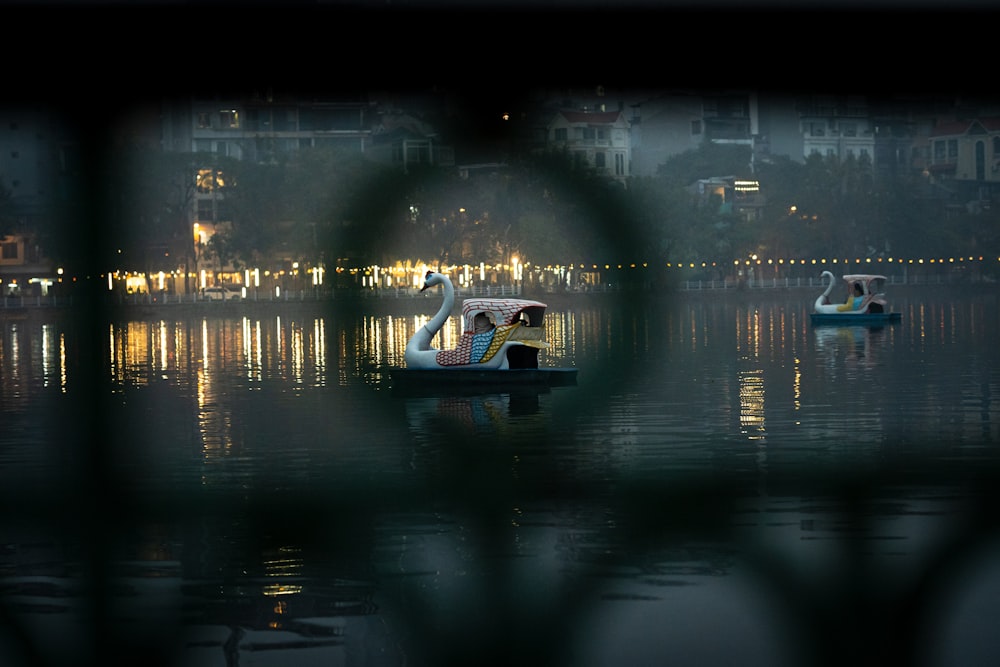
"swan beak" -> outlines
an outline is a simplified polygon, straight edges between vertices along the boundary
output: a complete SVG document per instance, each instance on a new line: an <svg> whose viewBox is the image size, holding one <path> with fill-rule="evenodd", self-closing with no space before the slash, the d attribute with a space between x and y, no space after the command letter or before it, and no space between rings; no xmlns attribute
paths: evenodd
<svg viewBox="0 0 1000 667"><path fill-rule="evenodd" d="M424 284L423 287L421 287L420 291L421 293L427 289L428 289L429 286L426 284Z"/></svg>

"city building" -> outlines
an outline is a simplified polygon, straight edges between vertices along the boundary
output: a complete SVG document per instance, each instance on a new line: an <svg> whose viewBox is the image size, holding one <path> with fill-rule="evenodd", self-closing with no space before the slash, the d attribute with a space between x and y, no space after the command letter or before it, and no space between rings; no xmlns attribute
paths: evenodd
<svg viewBox="0 0 1000 667"><path fill-rule="evenodd" d="M626 185L630 177L654 176L667 159L708 143L749 146L752 156L745 173L735 173L724 183L698 182L697 187L723 190L722 203L752 217L767 193L737 191L736 181L755 182L757 166L781 155L800 162L813 155L870 160L874 175L922 175L936 198L954 197L956 205L973 212L989 207L1000 195L1000 112L995 103L930 96L872 98L861 95L804 94L745 90L629 90L595 86L576 90L534 90L502 116L518 149L565 151L579 165ZM417 166L459 170L461 176L504 169L508 161L492 140L509 136L499 133L476 147L484 159L457 159L460 146L450 144L438 123L460 116L462 109L449 94L434 90L418 96L359 93L324 99L252 91L242 96L198 96L171 99L156 108L121 116L121 132L164 151L268 162L301 148L328 146L406 171ZM38 230L55 227L58 204L80 173L80 137L74 137L56 109L27 105L0 110L0 186L9 194L4 235L0 242L0 292L43 291L56 277L56 268L39 241ZM161 261L156 270L168 273L185 253L164 243L195 243L204 247L229 218L214 172L206 166L194 185L187 221L193 234L186 239L150 239Z"/></svg>
<svg viewBox="0 0 1000 667"><path fill-rule="evenodd" d="M41 244L39 230L54 223L57 207L71 189L71 183L79 174L79 144L55 109L28 105L9 108L0 108L0 200L3 228L0 232L0 294L6 296L47 295L50 287L59 280L58 269Z"/></svg>
<svg viewBox="0 0 1000 667"><path fill-rule="evenodd" d="M725 215L734 214L738 216L744 221L749 222L757 219L767 199L761 194L759 182L755 180L741 179L734 176L700 178L687 188L692 195L697 196L702 205L713 203L718 205L717 213Z"/></svg>
<svg viewBox="0 0 1000 667"><path fill-rule="evenodd" d="M991 205L991 201L1000 196L1000 117L985 117L983 118L961 119L936 125L931 131L919 154L923 157L925 173L937 183L955 188L960 193L959 199L967 204L971 212Z"/></svg>
<svg viewBox="0 0 1000 667"><path fill-rule="evenodd" d="M546 125L545 150L565 151L572 159L574 166L591 168L611 179L624 183L630 175L631 153L631 142L629 134L629 124L622 111L598 111L558 110L552 114Z"/></svg>

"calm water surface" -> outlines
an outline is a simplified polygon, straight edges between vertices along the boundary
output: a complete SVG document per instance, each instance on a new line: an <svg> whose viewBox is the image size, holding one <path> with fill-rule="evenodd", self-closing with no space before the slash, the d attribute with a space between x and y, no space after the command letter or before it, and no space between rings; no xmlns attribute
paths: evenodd
<svg viewBox="0 0 1000 667"><path fill-rule="evenodd" d="M550 347L541 364L579 367L578 385L538 392L402 395L392 389L390 367L401 365L405 342L438 307L437 298L351 307L279 306L274 310L214 304L207 308L134 311L105 322L77 314L38 313L0 318L0 499L0 589L6 630L0 632L3 665L92 664L126 656L148 665L466 665L483 663L557 665L987 665L1000 659L1000 534L994 514L1000 469L1000 313L996 291L967 295L958 303L934 289L894 294L903 323L883 328L813 328L807 316L814 295L798 291L629 300L605 295L552 298L546 318ZM452 346L459 331L449 324L439 339Z"/></svg>

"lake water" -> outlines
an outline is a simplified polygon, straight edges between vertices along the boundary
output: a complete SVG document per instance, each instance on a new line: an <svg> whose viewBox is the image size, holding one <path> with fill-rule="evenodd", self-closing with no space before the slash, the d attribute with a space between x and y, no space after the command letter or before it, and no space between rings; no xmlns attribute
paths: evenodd
<svg viewBox="0 0 1000 667"><path fill-rule="evenodd" d="M0 663L6 666L45 664L242 665L641 665L994 665L1000 657L1000 504L1000 314L997 289L951 298L947 288L896 288L890 297L903 322L882 328L811 326L808 315L814 295L801 289L664 296L582 295L551 297L545 323L553 346L541 354L541 365L578 367L577 386L508 393L396 393L390 376L412 331L438 308L437 298L322 304L159 306L116 313L113 319L56 310L0 316L0 497L4 506L0 535ZM441 337L449 348L459 332L450 325Z"/></svg>

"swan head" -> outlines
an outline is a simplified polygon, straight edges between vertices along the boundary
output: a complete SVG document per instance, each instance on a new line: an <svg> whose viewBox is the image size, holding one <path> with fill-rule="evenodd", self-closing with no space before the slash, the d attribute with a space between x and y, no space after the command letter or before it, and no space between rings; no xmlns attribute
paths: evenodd
<svg viewBox="0 0 1000 667"><path fill-rule="evenodd" d="M422 292L430 287L444 283L447 278L442 274L431 271L428 271L425 276L424 283L419 292Z"/></svg>

